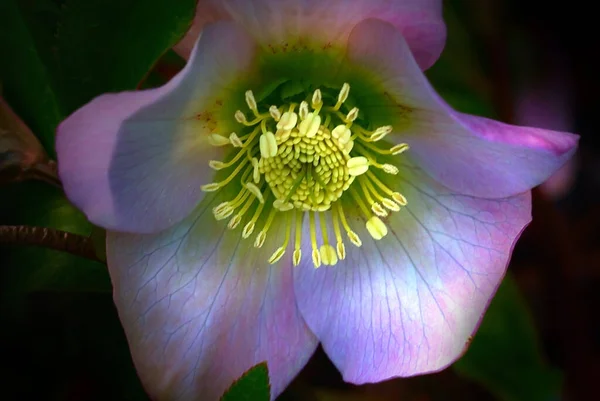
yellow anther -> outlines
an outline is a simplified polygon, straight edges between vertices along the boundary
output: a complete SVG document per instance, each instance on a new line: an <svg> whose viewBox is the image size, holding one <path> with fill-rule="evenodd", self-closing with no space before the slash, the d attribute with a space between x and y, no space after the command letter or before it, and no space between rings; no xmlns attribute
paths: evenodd
<svg viewBox="0 0 600 401"><path fill-rule="evenodd" d="M369 162L367 158L363 156L356 156L358 157L353 157L348 160L346 164L349 170L349 174L352 176L358 176L363 174L367 172L369 167Z"/></svg>
<svg viewBox="0 0 600 401"><path fill-rule="evenodd" d="M353 231L347 231L347 235L349 239L356 247L360 247L362 246L362 242L359 236Z"/></svg>
<svg viewBox="0 0 600 401"><path fill-rule="evenodd" d="M219 183L210 183L200 186L201 190L205 192L213 192L219 190L221 187Z"/></svg>
<svg viewBox="0 0 600 401"><path fill-rule="evenodd" d="M223 161L209 160L209 167L215 170L232 169L226 179L201 186L202 191L217 191L235 180L242 184L242 189L234 199L221 203L211 211L219 221L230 217L227 228L232 230L245 223L241 235L245 239L252 235L264 208L268 208L268 217L253 242L255 248L263 247L275 217L287 219L284 243L273 252L267 261L273 265L286 256L291 235L295 233L294 248L291 257L294 266L301 264L303 225L304 218L307 211L312 261L314 266L333 265L346 258L346 249L341 228L346 232L347 239L358 248L363 242L351 228L344 214L342 202L352 202L367 219L366 228L373 239L380 240L389 230L380 218L387 216L390 211L399 211L407 200L399 193L391 190L377 178L379 168L390 175L400 172L393 164L379 164L373 155L388 155L402 153L408 149L408 144L400 144L388 149L379 147L375 142L380 141L392 132L392 126L381 126L371 132L360 126L358 107L350 107L347 113L340 111L342 105L349 98L350 84L344 83L333 107L322 104L331 95L316 89L308 101L268 107L268 112L260 113L252 90L245 91L245 100L254 117L249 117L241 109L235 112L235 120L244 126L240 137L234 132L227 137L218 133L210 134L207 139L210 144L216 146L232 145L237 150ZM251 218L245 217L252 205L257 206ZM329 225L327 213L331 213L333 227ZM335 238L331 243L328 237L333 230ZM321 225L318 229L315 224L317 217Z"/></svg>
<svg viewBox="0 0 600 401"><path fill-rule="evenodd" d="M245 239L249 238L250 236L253 232L255 228L255 224L252 220L245 225L245 226L242 232L242 237Z"/></svg>
<svg viewBox="0 0 600 401"><path fill-rule="evenodd" d="M320 90L321 89L316 89L313 94L311 101L311 106L312 104L313 109L315 109L319 108L322 104L322 94Z"/></svg>
<svg viewBox="0 0 600 401"><path fill-rule="evenodd" d="M359 110L357 107L353 107L348 113L346 117L346 122L351 122L355 121L358 116L359 112Z"/></svg>
<svg viewBox="0 0 600 401"><path fill-rule="evenodd" d="M213 214L216 220L222 220L227 218L232 215L235 209L231 206L229 205L225 205L222 209L217 210L217 208L213 209Z"/></svg>
<svg viewBox="0 0 600 401"><path fill-rule="evenodd" d="M298 116L295 112L291 112L287 111L289 112L284 112L276 126L278 130L282 130L289 131L296 127L296 125L298 120Z"/></svg>
<svg viewBox="0 0 600 401"><path fill-rule="evenodd" d="M302 254L301 249L295 249L293 253L293 264L294 266L298 266L300 263L302 256Z"/></svg>
<svg viewBox="0 0 600 401"><path fill-rule="evenodd" d="M258 116L257 104L254 96L252 91L248 89L245 93L245 99L248 106L251 111L253 111L256 116Z"/></svg>
<svg viewBox="0 0 600 401"><path fill-rule="evenodd" d="M256 238L254 243L254 247L259 248L261 248L263 245L266 239L266 235L267 233L263 230L261 231L260 231Z"/></svg>
<svg viewBox="0 0 600 401"><path fill-rule="evenodd" d="M336 247L337 255L340 260L344 260L346 257L346 251L344 243L340 241L341 242L337 242Z"/></svg>
<svg viewBox="0 0 600 401"><path fill-rule="evenodd" d="M292 210L294 208L293 204L290 203L280 199L276 199L273 203L273 207L278 210L283 212L286 211Z"/></svg>
<svg viewBox="0 0 600 401"><path fill-rule="evenodd" d="M307 115L299 125L298 129L301 136L306 136L307 138L311 138L315 136L320 128L321 122L321 117L317 114L311 112L307 114Z"/></svg>
<svg viewBox="0 0 600 401"><path fill-rule="evenodd" d="M259 200L259 201L262 205L264 203L264 199L263 194L262 194L260 189L254 184L250 182L248 182L243 185Z"/></svg>
<svg viewBox="0 0 600 401"><path fill-rule="evenodd" d="M386 210L378 203L376 202L371 205L371 209L377 216L382 217L386 217L388 214L387 210Z"/></svg>
<svg viewBox="0 0 600 401"><path fill-rule="evenodd" d="M295 223L295 242L294 247L295 249L293 255L293 260L294 266L297 266L300 262L302 256L301 247L302 237L302 233L303 213L298 210L295 213L296 220Z"/></svg>
<svg viewBox="0 0 600 401"><path fill-rule="evenodd" d="M389 174L395 175L399 173L399 169L396 166L386 163L382 166L383 171Z"/></svg>
<svg viewBox="0 0 600 401"><path fill-rule="evenodd" d="M315 268L319 268L321 265L321 256L319 250L320 249L313 249L312 252L312 258L313 264Z"/></svg>
<svg viewBox="0 0 600 401"><path fill-rule="evenodd" d="M407 204L407 199L401 194L397 192L395 192L391 194L393 200L399 204L401 206L406 206Z"/></svg>
<svg viewBox="0 0 600 401"><path fill-rule="evenodd" d="M254 243L255 248L260 248L264 244L266 237L268 231L272 223L276 213L276 209L272 209L270 212L263 228L259 233Z"/></svg>
<svg viewBox="0 0 600 401"><path fill-rule="evenodd" d="M251 161L251 163L253 167L253 179L254 183L258 184L260 181L261 175L260 177L259 164L259 160L256 158L252 158Z"/></svg>
<svg viewBox="0 0 600 401"><path fill-rule="evenodd" d="M392 126L388 125L389 126L383 126L376 129L370 137L371 141L378 141L382 139L390 133L392 132Z"/></svg>
<svg viewBox="0 0 600 401"><path fill-rule="evenodd" d="M231 230L235 229L241 222L242 218L242 214L238 213L230 220L228 224L228 228Z"/></svg>
<svg viewBox="0 0 600 401"><path fill-rule="evenodd" d="M344 125L337 125L331 132L331 136L336 139L337 139L339 144L343 146L349 142L352 134L350 129Z"/></svg>
<svg viewBox="0 0 600 401"><path fill-rule="evenodd" d="M352 150L354 145L354 141L350 140L349 142L345 144L342 150L344 154L349 155Z"/></svg>
<svg viewBox="0 0 600 401"><path fill-rule="evenodd" d="M228 207L230 207L231 204L228 200L227 202L223 202L218 205L212 209L213 213L220 213L220 212Z"/></svg>
<svg viewBox="0 0 600 401"><path fill-rule="evenodd" d="M350 90L350 86L348 83L344 83L340 91L338 96L338 100L335 106L334 105L334 110L339 110L339 109L343 103L347 100Z"/></svg>
<svg viewBox="0 0 600 401"><path fill-rule="evenodd" d="M394 155L398 155L404 152L410 148L408 144L404 143L393 146L390 150L391 154Z"/></svg>
<svg viewBox="0 0 600 401"><path fill-rule="evenodd" d="M400 210L400 208L398 205L398 204L387 198L383 198L381 201L383 205L383 206L392 211L396 212Z"/></svg>
<svg viewBox="0 0 600 401"><path fill-rule="evenodd" d="M308 114L309 113L308 104L306 101L302 101L299 107L299 115L300 119L304 120Z"/></svg>
<svg viewBox="0 0 600 401"><path fill-rule="evenodd" d="M209 167L210 167L215 170L219 170L225 167L225 163L222 163L224 162L214 160L210 160L209 163Z"/></svg>
<svg viewBox="0 0 600 401"><path fill-rule="evenodd" d="M380 218L376 216L372 216L366 223L366 227L370 235L376 240L380 240L387 235L388 231L386 226Z"/></svg>
<svg viewBox="0 0 600 401"><path fill-rule="evenodd" d="M326 265L335 265L338 261L336 250L333 246L326 244L328 245L322 245L319 250L322 263Z"/></svg>
<svg viewBox="0 0 600 401"><path fill-rule="evenodd" d="M218 147L223 146L229 145L230 142L228 138L219 134L213 134L215 133L208 135L208 141L210 145Z"/></svg>
<svg viewBox="0 0 600 401"><path fill-rule="evenodd" d="M270 106L269 111L270 116L277 122L280 121L281 115L282 117L280 110L275 105L271 105L273 106Z"/></svg>
<svg viewBox="0 0 600 401"><path fill-rule="evenodd" d="M247 123L247 120L245 115L241 110L237 110L234 115L235 119L238 123L245 124Z"/></svg>
<svg viewBox="0 0 600 401"><path fill-rule="evenodd" d="M235 132L232 132L229 137L229 140L232 145L239 148L243 147L243 143L240 139Z"/></svg>
<svg viewBox="0 0 600 401"><path fill-rule="evenodd" d="M274 134L271 132L267 132L260 136L259 144L261 156L264 158L268 158L275 157L277 154L278 146Z"/></svg>
<svg viewBox="0 0 600 401"><path fill-rule="evenodd" d="M271 256L268 260L268 261L270 264L274 264L280 260L282 258L286 251L284 247L279 247Z"/></svg>

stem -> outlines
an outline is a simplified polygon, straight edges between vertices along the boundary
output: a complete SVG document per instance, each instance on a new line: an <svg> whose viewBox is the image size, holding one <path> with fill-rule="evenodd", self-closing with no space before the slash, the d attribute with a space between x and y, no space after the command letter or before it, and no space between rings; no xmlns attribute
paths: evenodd
<svg viewBox="0 0 600 401"><path fill-rule="evenodd" d="M0 226L0 244L5 245L16 245L35 246L64 252L98 262L104 263L96 254L92 240L88 237L51 228L43 227L21 226Z"/></svg>

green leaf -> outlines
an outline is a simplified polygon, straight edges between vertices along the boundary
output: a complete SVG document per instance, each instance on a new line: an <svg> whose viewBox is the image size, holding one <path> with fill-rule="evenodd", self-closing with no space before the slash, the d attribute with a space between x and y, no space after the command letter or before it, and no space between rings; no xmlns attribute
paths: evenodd
<svg viewBox="0 0 600 401"><path fill-rule="evenodd" d="M562 378L559 371L547 365L541 355L538 337L525 303L513 279L508 275L502 283L485 316L481 325L465 355L453 365L456 372L481 384L503 401L547 401L560 396Z"/></svg>
<svg viewBox="0 0 600 401"><path fill-rule="evenodd" d="M221 401L270 401L270 387L268 371L266 362L257 365L247 371L237 380L231 386L222 397Z"/></svg>
<svg viewBox="0 0 600 401"><path fill-rule="evenodd" d="M37 247L14 246L0 248L0 263L1 267L0 292L8 295L42 290L65 291L110 292L111 287L106 265L66 253ZM0 224L9 225L27 225L43 227L51 227L86 236L91 234L92 226L86 219L84 215L68 202L60 190L44 183L30 181L3 186L0 201Z"/></svg>
<svg viewBox="0 0 600 401"><path fill-rule="evenodd" d="M4 85L6 99L40 139L50 155L54 156L54 133L59 122L94 97L103 93L135 89L143 79L157 60L183 36L189 27L194 15L196 0L22 0L1 0L0 5L0 58L10 61L0 63L0 80Z"/></svg>
<svg viewBox="0 0 600 401"><path fill-rule="evenodd" d="M46 22L56 20L60 10L55 4L49 1L30 2L30 14L23 13L16 0L1 0L0 5L0 72L0 81L3 85L4 96L16 111L38 137L47 150L53 149L54 135L55 128L64 116L56 90L57 84L55 80L58 74L54 68L55 64L50 62L52 58L51 54L53 33L53 27ZM34 13L40 17L34 22L28 18Z"/></svg>

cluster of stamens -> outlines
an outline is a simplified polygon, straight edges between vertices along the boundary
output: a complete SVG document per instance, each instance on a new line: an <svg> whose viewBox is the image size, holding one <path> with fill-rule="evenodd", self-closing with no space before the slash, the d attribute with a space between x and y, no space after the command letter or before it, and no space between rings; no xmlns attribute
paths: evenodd
<svg viewBox="0 0 600 401"><path fill-rule="evenodd" d="M293 234L294 238L293 264L298 265L303 257L301 248L304 216L308 214L313 266L333 265L346 257L342 228L351 243L358 247L362 245L361 239L350 227L342 205L342 196L347 193L365 216L367 232L376 240L382 239L388 232L385 224L381 219L405 206L407 201L403 195L390 189L378 178L372 169L378 169L388 174L398 174L398 169L394 165L378 163L374 155L397 155L409 149L407 144L399 144L387 149L375 145L393 131L391 126L385 126L369 131L355 122L359 115L359 108L353 107L344 114L341 110L349 95L350 85L344 83L334 106L325 106L320 89L315 90L309 103L305 101L282 106L271 106L267 112L260 113L252 91L246 91L246 102L253 115L250 120L240 109L235 114L235 119L248 132L241 136L231 133L228 137L213 132L208 139L212 146L231 146L238 149L227 162L211 160L208 165L215 170L233 169L223 181L203 185L202 190L209 192L217 191L240 176L241 190L236 197L215 207L212 212L217 220L229 219L228 228L234 230L246 219L241 236L248 239L255 231L258 220L267 207L268 213L265 223L255 237L254 246L258 248L263 246L268 232L275 218L282 217L286 219L287 229L283 243L267 261L273 265L284 256ZM335 237L335 248L330 242L328 232L329 220L332 224ZM317 218L319 222L322 245L318 245Z"/></svg>

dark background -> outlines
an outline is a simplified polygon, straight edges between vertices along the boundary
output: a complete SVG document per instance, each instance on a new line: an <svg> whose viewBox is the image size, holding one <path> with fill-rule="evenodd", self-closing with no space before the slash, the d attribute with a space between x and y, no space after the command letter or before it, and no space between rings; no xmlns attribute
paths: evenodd
<svg viewBox="0 0 600 401"><path fill-rule="evenodd" d="M600 373L600 136L600 88L598 52L600 48L600 20L593 1L552 2L541 0L449 0L445 2L449 34L448 45L440 61L427 74L443 96L459 110L486 115L508 122L574 132L581 135L580 149L570 165L547 184L534 190L534 219L518 243L509 269L518 299L517 312L494 305L463 364L436 374L358 387L346 384L320 349L281 399L290 400L393 400L414 401L445 400L594 400ZM104 265L53 251L13 246L0 246L0 400L147 400L136 377L110 295L110 283ZM0 224L45 225L88 235L90 229L79 224L82 218L64 205L60 190L41 181L0 184ZM148 85L165 80L179 68L182 62L171 54L162 58L146 81ZM532 331L519 331L519 312L528 316ZM539 358L539 364L526 371L522 370L529 360ZM12 63L6 57L0 63Z"/></svg>

